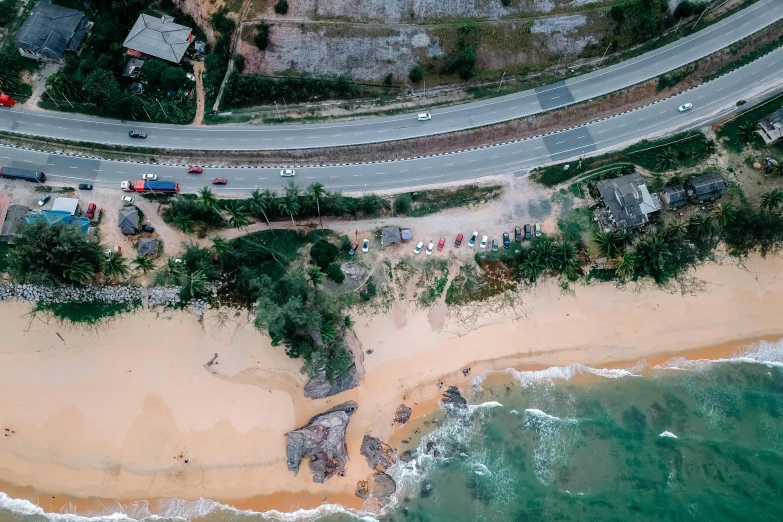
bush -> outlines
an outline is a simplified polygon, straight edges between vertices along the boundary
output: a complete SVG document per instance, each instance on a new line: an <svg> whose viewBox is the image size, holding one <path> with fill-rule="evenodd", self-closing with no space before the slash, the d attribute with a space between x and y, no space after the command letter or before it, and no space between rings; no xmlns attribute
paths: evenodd
<svg viewBox="0 0 783 522"><path fill-rule="evenodd" d="M245 66L245 57L240 54L236 53L234 54L233 55L233 59L236 70L241 73L244 70Z"/></svg>
<svg viewBox="0 0 783 522"><path fill-rule="evenodd" d="M326 268L325 273L330 279L337 283L341 283L345 280L345 276L341 269L341 265L337 263L330 263Z"/></svg>
<svg viewBox="0 0 783 522"><path fill-rule="evenodd" d="M176 91L181 87L182 87L186 80L186 72L181 68L177 66L168 66L161 75L160 82L161 87L165 92Z"/></svg>
<svg viewBox="0 0 783 522"><path fill-rule="evenodd" d="M407 214L411 211L412 205L412 197L410 193L402 193L395 196L394 203L394 209L395 213L400 214Z"/></svg>
<svg viewBox="0 0 783 522"><path fill-rule="evenodd" d="M20 3L20 0L4 0L0 2L0 26L7 26L8 23L16 19Z"/></svg>
<svg viewBox="0 0 783 522"><path fill-rule="evenodd" d="M424 71L423 67L419 64L418 64L413 67L409 73L409 78L412 83L420 83L424 78Z"/></svg>
<svg viewBox="0 0 783 522"><path fill-rule="evenodd" d="M684 0L678 5L673 14L673 18L678 19L700 14L702 12L707 8L707 4L703 3L696 4L688 0Z"/></svg>
<svg viewBox="0 0 783 522"><path fill-rule="evenodd" d="M225 6L211 15L210 22L214 29L223 36L230 36L234 31L236 27L235 21L227 16L228 10Z"/></svg>
<svg viewBox="0 0 783 522"><path fill-rule="evenodd" d="M203 228L221 228L225 227L225 220L218 212L213 209L205 209L201 203L192 198L187 198L180 196L174 198L168 206L164 208L161 215L166 223L174 226L180 230L187 233L193 232L196 226L199 225Z"/></svg>
<svg viewBox="0 0 783 522"><path fill-rule="evenodd" d="M289 7L287 1L288 0L278 0L274 7L274 10L276 14L282 15L286 15L288 12Z"/></svg>
<svg viewBox="0 0 783 522"><path fill-rule="evenodd" d="M377 294L377 289L373 282L370 280L367 284L366 288L360 293L360 297L363 302L368 302L374 298Z"/></svg>
<svg viewBox="0 0 783 522"><path fill-rule="evenodd" d="M224 98L224 106L239 107L250 106L281 99L294 103L322 97L351 98L361 95L361 88L346 77L341 75L337 79L304 77L273 77L262 75L248 74L246 75L232 75L226 87Z"/></svg>
<svg viewBox="0 0 783 522"><path fill-rule="evenodd" d="M476 58L475 51L472 45L468 45L458 53L447 58L445 66L445 72L450 73L457 73L461 79L466 80L470 79L475 74L475 68Z"/></svg>
<svg viewBox="0 0 783 522"><path fill-rule="evenodd" d="M392 86L393 82L393 75L392 73L388 73L384 78L383 83L383 85L388 86Z"/></svg>
<svg viewBox="0 0 783 522"><path fill-rule="evenodd" d="M310 256L313 263L322 269L326 269L338 256L340 252L339 248L335 245L324 239L321 239L312 246L310 252Z"/></svg>
<svg viewBox="0 0 783 522"><path fill-rule="evenodd" d="M507 7L511 6L511 0L501 0L501 4L505 7Z"/></svg>
<svg viewBox="0 0 783 522"><path fill-rule="evenodd" d="M269 27L267 23L263 20L256 26L257 32L254 38L254 44L261 50L265 50L268 48L269 40Z"/></svg>

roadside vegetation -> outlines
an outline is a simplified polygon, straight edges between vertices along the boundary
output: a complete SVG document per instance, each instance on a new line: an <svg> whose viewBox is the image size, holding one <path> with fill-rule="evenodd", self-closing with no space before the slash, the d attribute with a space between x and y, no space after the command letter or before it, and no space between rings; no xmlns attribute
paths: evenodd
<svg viewBox="0 0 783 522"><path fill-rule="evenodd" d="M772 98L741 113L727 122L718 126L716 133L722 144L732 153L740 153L748 146L753 149L760 150L766 147L762 139L756 132L759 119L777 110L783 106L783 94ZM783 151L783 145L779 142L772 145L771 150L779 152Z"/></svg>

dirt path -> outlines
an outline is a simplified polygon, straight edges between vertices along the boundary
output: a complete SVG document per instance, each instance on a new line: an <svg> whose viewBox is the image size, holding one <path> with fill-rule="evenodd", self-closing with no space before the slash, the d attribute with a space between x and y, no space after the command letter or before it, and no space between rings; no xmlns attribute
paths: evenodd
<svg viewBox="0 0 783 522"><path fill-rule="evenodd" d="M202 76L204 69L204 62L194 62L193 66L194 74L196 81L197 112L193 123L196 125L201 125L203 121L205 106L205 94L203 85Z"/></svg>

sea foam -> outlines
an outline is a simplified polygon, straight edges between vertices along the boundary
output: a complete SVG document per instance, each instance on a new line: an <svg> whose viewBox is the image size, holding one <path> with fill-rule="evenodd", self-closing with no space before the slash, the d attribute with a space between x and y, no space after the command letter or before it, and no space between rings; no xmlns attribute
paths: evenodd
<svg viewBox="0 0 783 522"><path fill-rule="evenodd" d="M658 435L660 436L658 437L662 437L669 438L678 439L678 437L673 433L667 430Z"/></svg>

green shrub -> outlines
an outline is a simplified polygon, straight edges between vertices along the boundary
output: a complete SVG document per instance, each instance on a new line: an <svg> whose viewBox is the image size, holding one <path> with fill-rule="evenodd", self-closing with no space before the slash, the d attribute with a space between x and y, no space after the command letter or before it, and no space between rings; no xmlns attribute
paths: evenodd
<svg viewBox="0 0 783 522"><path fill-rule="evenodd" d="M420 83L424 78L424 71L423 67L419 64L417 64L410 70L409 74L409 78L412 83Z"/></svg>
<svg viewBox="0 0 783 522"><path fill-rule="evenodd" d="M286 15L288 12L289 7L287 1L288 0L278 0L274 7L274 10L276 14L282 15Z"/></svg>
<svg viewBox="0 0 783 522"><path fill-rule="evenodd" d="M257 32L254 38L254 44L261 50L265 50L268 48L269 40L269 27L267 23L263 20L256 26Z"/></svg>
<svg viewBox="0 0 783 522"><path fill-rule="evenodd" d="M312 246L310 252L310 256L313 263L323 269L325 269L336 260L340 252L339 248L335 245L324 239L321 239Z"/></svg>
<svg viewBox="0 0 783 522"><path fill-rule="evenodd" d="M367 302L371 301L377 294L377 289L373 282L369 280L364 290L360 291L360 297L362 301Z"/></svg>
<svg viewBox="0 0 783 522"><path fill-rule="evenodd" d="M475 51L472 45L468 45L457 53L450 56L446 59L444 70L450 74L454 73L458 74L461 79L466 80L471 79L475 72L476 56Z"/></svg>
<svg viewBox="0 0 783 522"><path fill-rule="evenodd" d="M511 6L512 0L501 0L501 4L505 7L507 7Z"/></svg>
<svg viewBox="0 0 783 522"><path fill-rule="evenodd" d="M384 78L383 83L383 85L390 86L392 86L393 82L393 75L392 73L388 73Z"/></svg>
<svg viewBox="0 0 783 522"><path fill-rule="evenodd" d="M234 54L233 55L233 59L236 70L240 73L244 71L245 65L245 57L240 54L236 53Z"/></svg>
<svg viewBox="0 0 783 522"><path fill-rule="evenodd" d="M402 193L395 196L394 203L394 209L395 213L400 214L407 214L411 212L412 206L412 197L410 193Z"/></svg>
<svg viewBox="0 0 783 522"><path fill-rule="evenodd" d="M236 28L236 24L234 20L227 16L228 10L226 7L222 7L210 16L210 22L213 28L224 36L230 36Z"/></svg>
<svg viewBox="0 0 783 522"><path fill-rule="evenodd" d="M272 77L264 75L250 74L236 74L231 76L226 87L224 98L224 106L239 107L245 107L282 99L295 103L324 97L343 98L353 98L361 95L362 90L358 85L342 75L335 79L320 77Z"/></svg>
<svg viewBox="0 0 783 522"><path fill-rule="evenodd" d="M345 280L345 276L341 269L341 265L337 263L330 263L326 268L325 273L330 279L337 283L341 283Z"/></svg>

